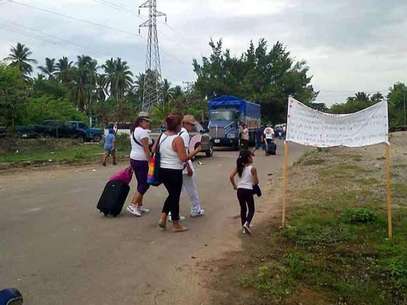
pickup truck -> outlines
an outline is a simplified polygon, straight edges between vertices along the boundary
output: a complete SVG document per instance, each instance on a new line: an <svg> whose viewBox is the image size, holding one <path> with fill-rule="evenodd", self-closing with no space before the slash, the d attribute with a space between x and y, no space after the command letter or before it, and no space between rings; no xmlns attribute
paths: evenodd
<svg viewBox="0 0 407 305"><path fill-rule="evenodd" d="M98 142L102 140L104 132L103 129L99 128L90 128L85 124L81 122L77 121L69 121L64 124L67 126L68 130L71 135L75 135L75 137L79 137L83 138L84 141L93 141Z"/></svg>
<svg viewBox="0 0 407 305"><path fill-rule="evenodd" d="M42 124L36 125L34 127L35 132L44 136L54 137L59 138L81 138L85 141L94 141L98 142L102 139L103 135L103 130L98 128L90 128L82 122L78 121L72 121L64 122L56 120L45 120Z"/></svg>

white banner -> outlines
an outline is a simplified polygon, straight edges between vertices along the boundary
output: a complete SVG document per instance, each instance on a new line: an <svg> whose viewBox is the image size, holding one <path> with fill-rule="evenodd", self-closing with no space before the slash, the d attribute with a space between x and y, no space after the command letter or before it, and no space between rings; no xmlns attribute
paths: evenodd
<svg viewBox="0 0 407 305"><path fill-rule="evenodd" d="M292 142L310 146L321 147L343 146L350 147L358 147L382 143L388 143L388 109L387 102L383 101L361 111L350 114L331 114L320 112L309 107L290 97L288 101L288 106L287 129L286 140Z"/></svg>

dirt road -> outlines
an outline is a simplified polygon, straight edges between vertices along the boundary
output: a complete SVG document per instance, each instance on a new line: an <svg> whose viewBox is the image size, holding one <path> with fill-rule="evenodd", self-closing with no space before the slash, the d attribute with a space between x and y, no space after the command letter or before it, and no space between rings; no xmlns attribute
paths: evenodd
<svg viewBox="0 0 407 305"><path fill-rule="evenodd" d="M4 174L0 175L0 287L18 287L23 292L27 305L105 305L164 304L191 305L207 303L207 290L195 267L197 263L216 257L225 251L239 249L241 240L238 213L238 205L227 178L229 172L234 165L237 152L216 152L213 159L201 159L203 165L197 165L202 204L206 211L206 216L196 219L187 218L185 222L191 231L178 234L160 231L156 225L166 193L162 187L152 189L146 196L145 204L152 212L141 218L130 217L126 212L116 219L105 219L94 208L107 179L118 167L92 167L49 169ZM282 156L266 157L261 153L257 153L256 164L264 185L270 171L277 178L282 164ZM290 144L290 156L293 161L302 154L303 148ZM188 215L189 205L188 199L183 196L181 204L182 215ZM259 215L271 208L258 199L257 208Z"/></svg>

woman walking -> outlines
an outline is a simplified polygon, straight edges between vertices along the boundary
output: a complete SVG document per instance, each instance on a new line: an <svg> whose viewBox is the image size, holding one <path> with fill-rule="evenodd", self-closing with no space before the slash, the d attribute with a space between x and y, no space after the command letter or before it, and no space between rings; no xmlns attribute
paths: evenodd
<svg viewBox="0 0 407 305"><path fill-rule="evenodd" d="M137 180L137 190L133 197L131 204L127 207L127 211L131 214L141 218L143 213L147 213L150 211L143 206L143 197L149 188L147 183L148 167L148 161L150 157L150 150L149 146L151 141L149 133L150 121L148 113L141 112L134 125L134 129L131 133L130 138L131 144L130 163Z"/></svg>
<svg viewBox="0 0 407 305"><path fill-rule="evenodd" d="M242 234L251 234L251 230L250 225L254 215L255 211L254 199L253 192L253 185L257 185L259 182L256 169L253 165L253 153L249 151L245 150L240 152L239 156L236 163L236 167L233 171L230 176L230 181L236 191L237 189L237 195L241 210L241 214ZM235 180L237 174L237 185Z"/></svg>
<svg viewBox="0 0 407 305"><path fill-rule="evenodd" d="M168 215L171 211L171 216L173 224L173 232L180 232L187 231L187 228L180 224L179 208L179 204L183 181L183 173L184 164L188 159L183 139L177 134L180 132L182 117L176 114L169 114L166 119L167 131L160 136L157 149L160 153L161 157L160 163L159 176L160 180L164 185L168 192L168 196L165 201L159 223L159 226L164 229L166 228Z"/></svg>

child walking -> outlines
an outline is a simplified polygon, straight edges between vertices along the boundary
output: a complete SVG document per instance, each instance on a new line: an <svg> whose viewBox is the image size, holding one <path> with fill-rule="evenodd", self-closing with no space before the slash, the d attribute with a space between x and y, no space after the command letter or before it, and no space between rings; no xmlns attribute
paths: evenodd
<svg viewBox="0 0 407 305"><path fill-rule="evenodd" d="M253 185L257 185L259 182L256 169L253 165L253 153L247 150L240 151L240 153L236 163L236 167L233 171L230 176L230 181L236 191L237 189L237 195L241 210L242 234L251 234L250 224L253 218L255 211L253 189ZM237 175L237 185L235 179L235 178Z"/></svg>

